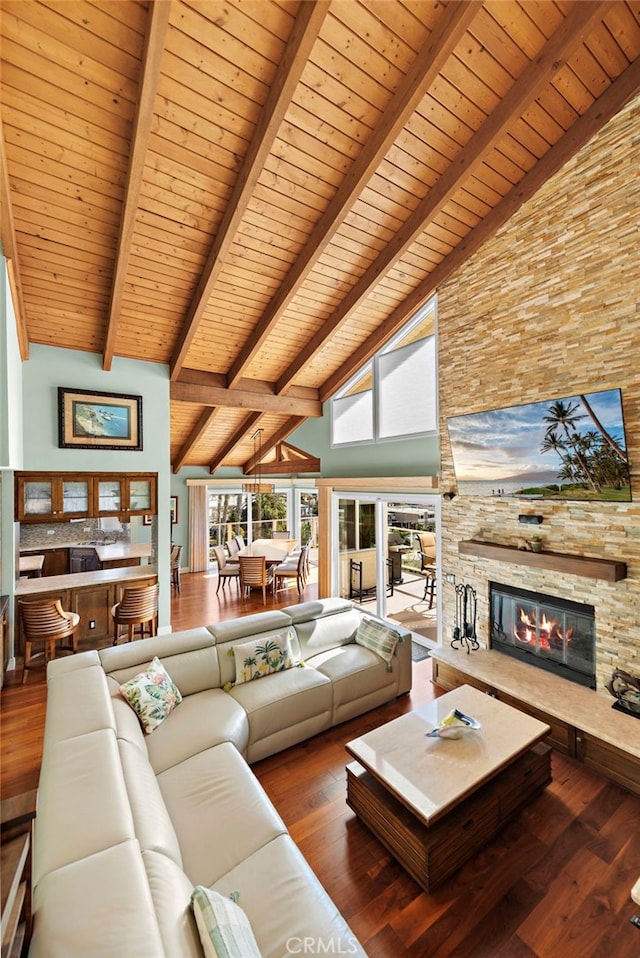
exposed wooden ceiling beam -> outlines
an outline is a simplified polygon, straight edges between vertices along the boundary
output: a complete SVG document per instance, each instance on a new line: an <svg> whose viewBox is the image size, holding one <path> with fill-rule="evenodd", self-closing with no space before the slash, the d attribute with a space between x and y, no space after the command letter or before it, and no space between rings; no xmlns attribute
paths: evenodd
<svg viewBox="0 0 640 958"><path fill-rule="evenodd" d="M479 249L482 244L512 217L514 213L538 191L548 179L560 170L564 164L592 139L594 135L640 91L640 61L636 59L569 129L510 192L458 245L451 253L376 330L354 353L335 375L326 380L320 392L320 400L325 403L398 330L457 269Z"/></svg>
<svg viewBox="0 0 640 958"><path fill-rule="evenodd" d="M241 425L218 452L214 458L209 463L209 469L212 475L223 463L225 458L232 452L236 445L245 440L248 434L260 419L263 414L259 412L253 412L246 418Z"/></svg>
<svg viewBox="0 0 640 958"><path fill-rule="evenodd" d="M248 389L240 389L230 390L218 387L173 381L170 385L170 401L194 403L211 406L223 406L273 412L285 415L301 415L305 418L311 417L316 418L322 416L322 405L319 400L306 399L296 396L277 396L272 393L259 392Z"/></svg>
<svg viewBox="0 0 640 958"><path fill-rule="evenodd" d="M281 288L271 301L248 341L231 367L228 376L228 386L235 386L259 351L283 312L296 294L301 284L320 258L327 242L336 232L359 195L421 101L482 6L480 0L462 4L452 4L446 8L438 23L415 58L408 72L388 104L381 121L376 127L347 174L331 202L317 224L297 261L289 271Z"/></svg>
<svg viewBox="0 0 640 958"><path fill-rule="evenodd" d="M247 153L229 199L221 222L181 330L170 366L171 380L177 379L183 366L217 279L254 191L309 56L330 5L329 0L315 0L301 4L286 48L259 119Z"/></svg>
<svg viewBox="0 0 640 958"><path fill-rule="evenodd" d="M246 475L250 475L257 463L262 461L265 455L266 455L304 422L306 417L294 416L289 419L277 432L266 441L262 441L260 450L253 455L243 466L243 471Z"/></svg>
<svg viewBox="0 0 640 958"><path fill-rule="evenodd" d="M131 243L140 202L140 193L154 109L155 100L171 7L169 2L155 0L150 7L148 15L148 25L143 54L139 95L133 126L128 174L124 192L124 203L113 278L111 286L111 297L103 357L103 369L110 370L114 354L120 320L122 298L131 250Z"/></svg>
<svg viewBox="0 0 640 958"><path fill-rule="evenodd" d="M345 323L374 287L424 231L425 227L453 196L459 187L486 158L487 151L499 142L511 124L548 84L551 79L565 63L565 59L575 50L578 38L586 35L593 26L599 22L612 5L611 0L603 3L577 4L550 38L538 56L531 61L483 124L448 166L446 170L408 218L402 227L347 294L332 315L325 320L320 330L300 352L277 383L276 392L283 393L301 371Z"/></svg>
<svg viewBox="0 0 640 958"><path fill-rule="evenodd" d="M7 260L9 281L11 287L13 304L16 315L17 334L21 360L26 361L29 357L29 343L20 274L20 267L17 249L10 188L5 150L4 130L0 116L0 208L2 212L0 219L0 239L2 246L2 253Z"/></svg>
<svg viewBox="0 0 640 958"><path fill-rule="evenodd" d="M203 411L191 432L189 437L180 450L172 464L172 471L177 474L187 458L191 451L197 444L206 431L218 410L215 406Z"/></svg>

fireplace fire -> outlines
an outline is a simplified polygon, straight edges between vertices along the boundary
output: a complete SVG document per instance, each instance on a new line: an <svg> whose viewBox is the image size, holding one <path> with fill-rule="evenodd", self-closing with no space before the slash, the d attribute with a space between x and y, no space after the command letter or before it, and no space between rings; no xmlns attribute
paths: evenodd
<svg viewBox="0 0 640 958"><path fill-rule="evenodd" d="M492 648L562 676L573 682L595 688L595 614L593 606L491 582L490 587L490 604L491 614L490 631Z"/></svg>

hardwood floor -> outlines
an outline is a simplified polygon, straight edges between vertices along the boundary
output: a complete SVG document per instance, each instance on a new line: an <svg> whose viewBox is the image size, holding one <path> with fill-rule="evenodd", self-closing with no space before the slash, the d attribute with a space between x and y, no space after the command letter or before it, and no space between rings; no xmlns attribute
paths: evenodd
<svg viewBox="0 0 640 958"><path fill-rule="evenodd" d="M449 881L429 895L422 891L359 821L345 804L345 742L433 698L439 691L431 683L431 660L414 663L414 686L411 694L252 766L310 864L372 958L621 958L640 955L640 931L628 922L634 911L629 892L640 873L640 799L558 754L552 754L553 781L546 790ZM37 786L47 690L42 677L30 675L28 685L20 686L21 672L11 673L0 696L0 794L6 797ZM172 623L175 630L263 609L261 597L240 602L234 590L217 603L212 581L200 574L182 575L182 593L172 600ZM283 607L297 600L295 589L268 600L267 607ZM318 590L310 583L303 598L315 598Z"/></svg>

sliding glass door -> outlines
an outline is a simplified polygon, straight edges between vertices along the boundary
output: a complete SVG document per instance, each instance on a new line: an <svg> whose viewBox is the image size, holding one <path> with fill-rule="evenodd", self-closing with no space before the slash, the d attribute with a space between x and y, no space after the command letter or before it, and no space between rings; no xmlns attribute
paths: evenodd
<svg viewBox="0 0 640 958"><path fill-rule="evenodd" d="M335 493L333 499L333 555L332 559L333 593L360 603L374 614L398 622L428 642L437 642L438 568L437 528L439 521L440 500L438 496L413 496L409 499L400 499L395 495L376 495Z"/></svg>

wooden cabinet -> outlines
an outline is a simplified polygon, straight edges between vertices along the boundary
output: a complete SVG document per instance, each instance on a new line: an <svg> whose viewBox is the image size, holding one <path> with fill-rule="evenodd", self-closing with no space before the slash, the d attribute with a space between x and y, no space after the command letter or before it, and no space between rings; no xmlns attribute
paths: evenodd
<svg viewBox="0 0 640 958"><path fill-rule="evenodd" d="M50 474L24 473L16 475L16 520L22 522L39 522L56 521L90 517L93 512L93 476L81 474Z"/></svg>
<svg viewBox="0 0 640 958"><path fill-rule="evenodd" d="M545 742L562 753L580 762L605 777L621 785L636 795L640 795L640 757L634 724L638 720L612 710L610 700L595 695L594 691L567 683L564 698L572 696L573 708L563 707L562 681L545 673L536 676L534 693L529 697L525 689L533 687L526 675L534 666L509 660L508 666L504 665L505 656L485 650L474 652L468 657L440 648L432 652L432 678L435 684L447 690L470 685L548 724L551 732L545 737ZM504 678L504 667L509 669L509 679ZM611 743L613 729L618 745Z"/></svg>
<svg viewBox="0 0 640 958"><path fill-rule="evenodd" d="M31 935L32 913L32 827L35 814L37 792L33 791L3 800L0 804L1 852L0 871L2 948L2 957L17 958L26 953Z"/></svg>
<svg viewBox="0 0 640 958"><path fill-rule="evenodd" d="M105 516L117 516L126 522L131 515L155 514L157 510L157 475L149 473L124 474L120 473L90 474L86 473L38 473L24 472L16 474L15 499L15 519L20 522L39 522L66 521L73 518L93 518Z"/></svg>
<svg viewBox="0 0 640 958"><path fill-rule="evenodd" d="M119 516L125 519L131 515L154 514L157 510L157 487L156 476L151 474L106 474L94 476L94 516Z"/></svg>
<svg viewBox="0 0 640 958"><path fill-rule="evenodd" d="M79 576L70 575L61 578L57 588L52 588L47 583L44 588L42 579L33 579L19 585L15 595L16 654L21 657L24 652L24 639L18 608L19 600L51 598L60 599L63 609L78 613L81 618L77 634L80 649L103 647L105 638L111 638L113 627L110 609L122 598L123 590L127 588L141 588L157 583L157 574L153 567L139 567L83 573L81 585Z"/></svg>
<svg viewBox="0 0 640 958"><path fill-rule="evenodd" d="M63 575L69 573L69 549L65 548L57 548L43 550L44 560L42 571L42 576Z"/></svg>

